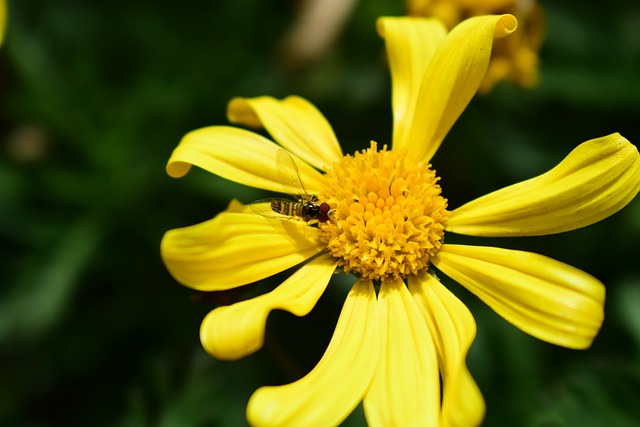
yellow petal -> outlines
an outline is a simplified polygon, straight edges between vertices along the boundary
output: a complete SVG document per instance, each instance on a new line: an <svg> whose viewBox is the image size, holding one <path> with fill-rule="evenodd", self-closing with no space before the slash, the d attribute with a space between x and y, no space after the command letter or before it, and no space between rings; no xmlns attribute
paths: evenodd
<svg viewBox="0 0 640 427"><path fill-rule="evenodd" d="M394 124L393 131L393 149L407 149L411 144L409 136L417 100L425 71L433 55L445 37L447 32L445 27L439 20L402 17L386 17L378 19L377 23L378 31L385 40L391 73L392 81L392 104Z"/></svg>
<svg viewBox="0 0 640 427"><path fill-rule="evenodd" d="M418 97L414 117L406 117L410 122L404 125L410 129L407 146L410 157L426 162L430 160L448 132L474 95L483 79L489 62L494 38L504 37L517 29L517 20L511 15L491 16L474 17L462 22L449 33L431 59L424 76Z"/></svg>
<svg viewBox="0 0 640 427"><path fill-rule="evenodd" d="M338 161L342 158L342 151L331 126L317 108L305 99L295 96L290 96L282 100L267 96L252 98L235 98L228 104L228 117L231 122L259 128L264 127L279 144L308 163L319 169Z"/></svg>
<svg viewBox="0 0 640 427"><path fill-rule="evenodd" d="M526 236L558 233L590 225L615 213L631 201L640 190L640 156L635 146L617 133L585 142L572 151L560 164L544 174L483 196L453 211L448 220L445 230L457 233L481 236Z"/></svg>
<svg viewBox="0 0 640 427"><path fill-rule="evenodd" d="M236 199L232 199L229 203L227 207L226 212L235 213L248 213L255 212L253 208L255 206L251 205L247 205L243 204L239 201Z"/></svg>
<svg viewBox="0 0 640 427"><path fill-rule="evenodd" d="M364 407L368 426L437 426L440 409L440 382L437 357L434 343L424 318L412 297L401 279L383 281L379 292L380 324L382 348L379 363L372 384L364 399Z"/></svg>
<svg viewBox="0 0 640 427"><path fill-rule="evenodd" d="M0 3L0 46L3 44L4 40L5 32L7 17L7 4L6 0L1 0Z"/></svg>
<svg viewBox="0 0 640 427"><path fill-rule="evenodd" d="M372 282L358 280L348 296L339 318L333 337L323 357L312 371L301 379L288 385L273 387L265 387L258 389L250 399L247 410L247 418L252 426L310 426L327 427L339 425L360 402L372 378L378 359L380 344L378 310L375 292Z"/></svg>
<svg viewBox="0 0 640 427"><path fill-rule="evenodd" d="M228 289L263 279L293 266L309 258L322 250L318 237L317 229L308 226L302 222L268 219L254 213L245 213L223 212L211 220L195 225L168 231L164 236L161 243L161 256L168 270L177 281L194 289L210 291Z"/></svg>
<svg viewBox="0 0 640 427"><path fill-rule="evenodd" d="M185 135L174 151L167 165L167 173L172 177L177 178L186 175L192 164L222 177L245 185L272 191L296 194L298 190L288 182L283 182L277 171L276 159L277 153L281 148L271 141L255 133L242 129L224 126L215 126L195 130ZM292 154L299 170L300 176L309 192L316 195L322 188L322 175L316 170Z"/></svg>
<svg viewBox="0 0 640 427"><path fill-rule="evenodd" d="M236 360L254 352L262 347L263 343L267 317L272 310L279 309L287 311L299 316L308 314L324 291L337 265L337 261L329 253L311 261L303 266L288 279L272 291L257 297L228 306L218 308L209 313L203 321L200 331L201 342L208 353L219 359L226 360Z"/></svg>
<svg viewBox="0 0 640 427"><path fill-rule="evenodd" d="M433 264L444 273L464 286L486 303L505 319L522 330L537 338L554 344L576 349L589 348L604 319L603 309L605 292L603 284L593 277L575 268L544 256L532 253L498 248L445 244L433 259Z"/></svg>
<svg viewBox="0 0 640 427"><path fill-rule="evenodd" d="M476 327L474 319L466 306L440 283L438 279L429 274L425 274L419 277L409 276L409 289L422 313L432 334L436 346L442 378L443 390L443 396L441 418L441 425L447 427L469 427L481 425L485 412L485 404L479 389L466 366L466 357L476 333Z"/></svg>

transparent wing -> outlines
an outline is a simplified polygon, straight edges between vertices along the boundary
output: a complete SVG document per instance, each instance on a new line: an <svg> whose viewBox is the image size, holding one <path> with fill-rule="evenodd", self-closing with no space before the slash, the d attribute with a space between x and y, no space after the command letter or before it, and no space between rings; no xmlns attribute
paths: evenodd
<svg viewBox="0 0 640 427"><path fill-rule="evenodd" d="M279 178L281 183L293 186L296 190L298 194L290 194L297 199L308 198L308 194L300 176L299 171L295 162L289 153L285 149L281 149L277 152L276 159L276 165ZM285 193L290 193L286 187L283 187Z"/></svg>
<svg viewBox="0 0 640 427"><path fill-rule="evenodd" d="M257 200L249 205L253 212L269 219L274 219L278 221L270 221L270 224L275 228L285 233L304 237L308 239L318 239L317 229L305 222L302 218L295 216L289 216L281 214L272 210L271 205L272 202L286 202L293 203L292 200L284 198L267 198L265 199Z"/></svg>
<svg viewBox="0 0 640 427"><path fill-rule="evenodd" d="M283 206L298 202L313 201L318 199L314 196L309 196L300 176L298 168L291 155L285 149L279 149L276 154L276 165L278 177L283 186L283 192L290 194L296 201L284 198L269 198L257 200L249 205L252 211L264 217L289 221L304 221L304 219L294 215L286 215L278 212L273 209L273 202ZM295 193L289 193L292 186L295 190Z"/></svg>
<svg viewBox="0 0 640 427"><path fill-rule="evenodd" d="M293 220L302 220L300 218L284 215L279 213L273 210L271 206L273 202L283 203L293 203L293 201L285 198L264 198L266 199L261 199L254 202L249 205L252 211L264 217L273 219L286 220L284 221Z"/></svg>

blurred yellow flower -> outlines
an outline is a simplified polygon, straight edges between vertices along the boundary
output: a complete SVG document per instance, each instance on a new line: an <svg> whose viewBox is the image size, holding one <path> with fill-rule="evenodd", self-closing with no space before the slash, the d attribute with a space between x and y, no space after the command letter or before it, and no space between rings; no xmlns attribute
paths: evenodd
<svg viewBox="0 0 640 427"><path fill-rule="evenodd" d="M7 5L6 0L0 0L0 46L3 44L4 40L6 26L7 18Z"/></svg>
<svg viewBox="0 0 640 427"><path fill-rule="evenodd" d="M539 254L492 247L448 244L443 235L449 232L480 236L526 236L558 233L589 225L617 212L640 191L640 157L636 148L618 133L582 143L550 172L492 193L450 211L429 160L477 90L486 71L494 38L507 37L518 25L513 15L475 17L462 22L449 33L439 20L422 18L380 18L377 28L386 42L392 78L393 135L392 150L371 141L369 148L345 157L329 123L310 102L294 96L279 100L270 97L236 98L229 103L228 114L231 123L266 129L279 145L253 132L230 126L213 126L189 132L174 151L166 168L170 177L183 177L193 164L233 181L270 191L296 193L299 176L309 194L331 207L328 222L281 221L265 217L234 201L226 211L201 224L166 232L160 250L166 267L178 281L197 290L224 290L255 282L302 263L299 269L272 292L209 312L201 326L201 340L208 353L223 360L238 360L262 347L267 316L272 309L286 310L300 317L309 313L338 269L358 276L346 299L330 344L321 360L309 374L292 384L258 389L250 399L246 416L253 426L330 426L340 424L362 400L368 424L375 426L476 426L484 419L485 402L465 363L477 327L468 309L437 279L432 266L469 289L509 322L541 340L575 349L589 348L603 321L604 285L589 274ZM280 174L275 161L283 149L289 152L295 174Z"/></svg>
<svg viewBox="0 0 640 427"><path fill-rule="evenodd" d="M512 14L518 19L519 29L513 36L495 41L488 70L479 89L479 93L485 93L491 90L499 81L510 81L527 88L535 87L539 80L539 53L544 37L544 18L542 9L536 0L407 0L408 13L413 16L430 16L442 20L449 29L453 28L456 24L469 17L488 14Z"/></svg>

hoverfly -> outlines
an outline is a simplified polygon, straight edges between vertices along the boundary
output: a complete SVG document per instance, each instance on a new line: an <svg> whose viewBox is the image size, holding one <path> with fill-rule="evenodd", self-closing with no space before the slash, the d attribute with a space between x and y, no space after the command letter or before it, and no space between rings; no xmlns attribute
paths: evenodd
<svg viewBox="0 0 640 427"><path fill-rule="evenodd" d="M331 209L328 203L322 202L314 195L309 195L306 190L295 162L289 153L285 149L280 149L276 155L276 165L280 181L286 184L290 184L297 190L297 194L290 195L295 199L279 198L270 198L258 200L250 205L251 209L255 212L261 215L269 218L288 219L294 218L306 222L316 222L323 223L329 220L331 213Z"/></svg>

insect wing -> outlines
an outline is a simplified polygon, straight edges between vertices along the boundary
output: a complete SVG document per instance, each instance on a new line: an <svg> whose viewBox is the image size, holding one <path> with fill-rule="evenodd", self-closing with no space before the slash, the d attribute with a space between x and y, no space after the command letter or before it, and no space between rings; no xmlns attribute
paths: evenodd
<svg viewBox="0 0 640 427"><path fill-rule="evenodd" d="M267 198L265 199L258 200L250 204L250 207L252 211L266 218L284 220L299 219L299 218L287 215L277 212L273 210L272 205L274 203L281 205L288 205L295 202L291 200L283 198Z"/></svg>
<svg viewBox="0 0 640 427"><path fill-rule="evenodd" d="M289 153L285 149L281 149L277 152L276 161L277 170L280 181L283 185L284 192L290 194L297 199L308 198L308 194L300 176L299 171L295 162ZM296 193L291 194L288 185L289 185L296 189Z"/></svg>

